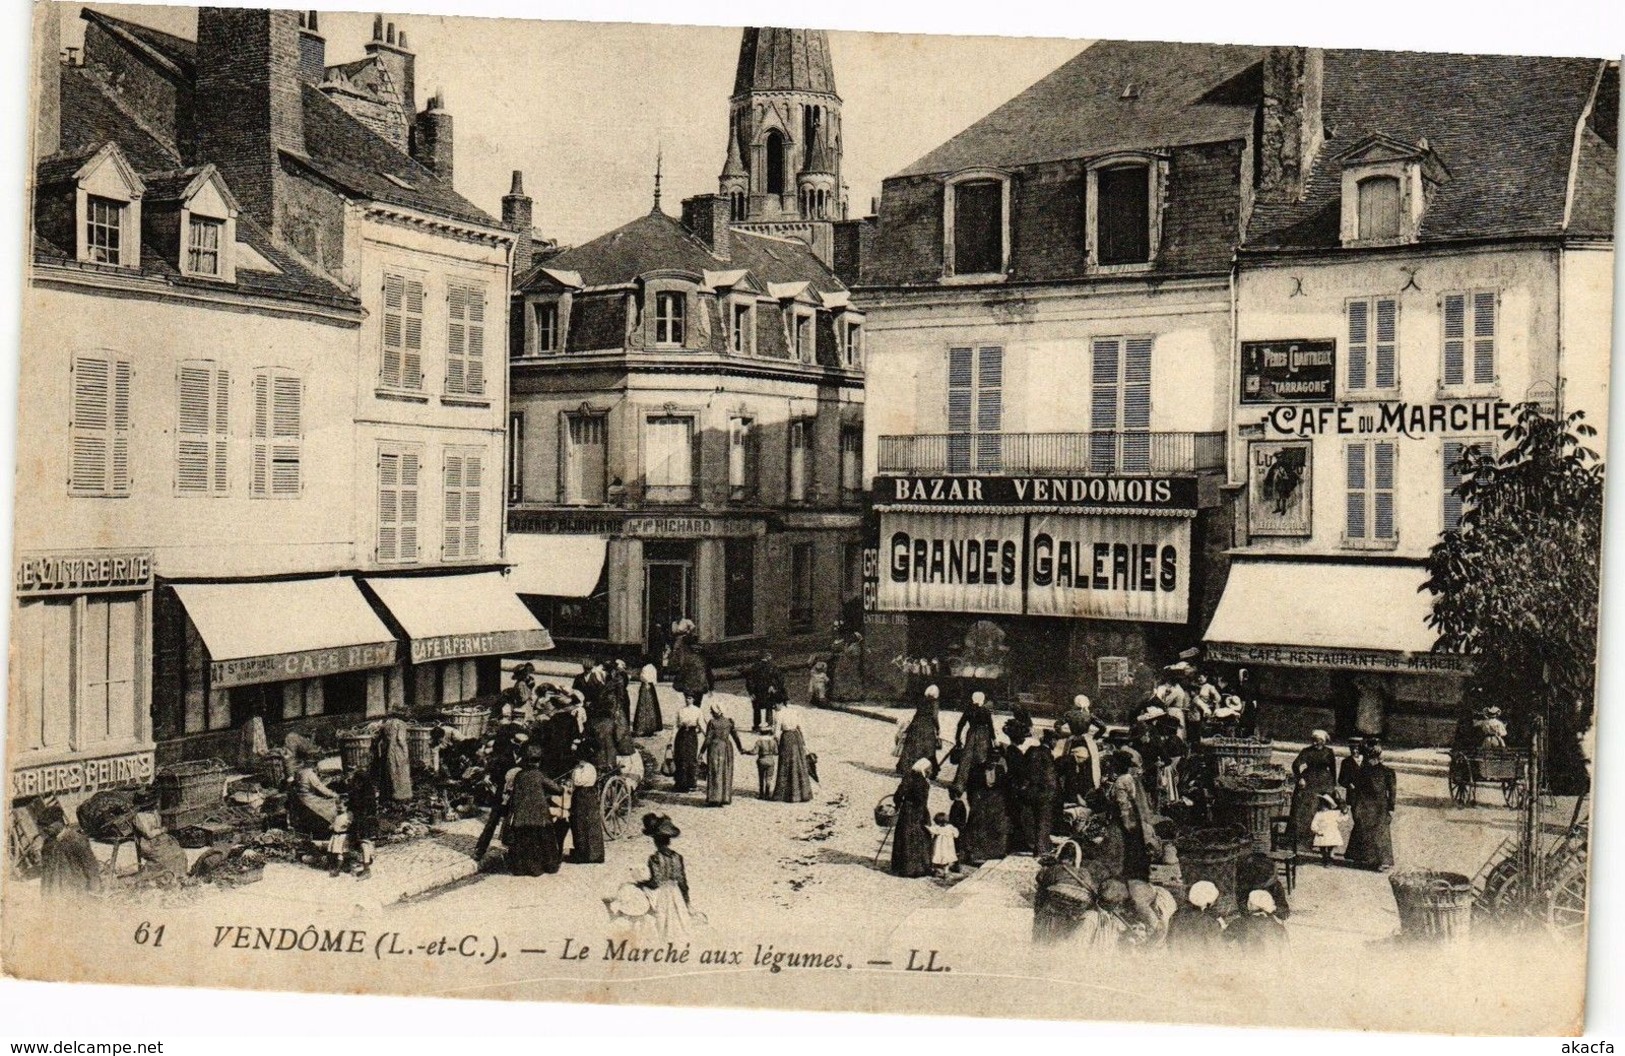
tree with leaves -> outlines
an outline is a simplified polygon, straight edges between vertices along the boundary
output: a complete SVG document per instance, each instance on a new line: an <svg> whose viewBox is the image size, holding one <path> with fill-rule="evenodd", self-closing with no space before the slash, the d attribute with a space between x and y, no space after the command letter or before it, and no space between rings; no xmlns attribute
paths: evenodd
<svg viewBox="0 0 1625 1056"><path fill-rule="evenodd" d="M1429 624L1441 634L1434 650L1472 657L1465 690L1473 706L1500 705L1515 738L1525 742L1538 722L1547 732L1546 766L1553 791L1572 795L1589 788L1589 773L1581 742L1593 718L1598 640L1599 579L1603 528L1604 464L1582 441L1596 434L1577 411L1560 420L1531 402L1516 407L1514 424L1501 435L1506 448L1500 456L1476 446L1466 447L1457 466L1463 513L1458 528L1445 531L1430 552L1426 589L1435 595Z"/></svg>

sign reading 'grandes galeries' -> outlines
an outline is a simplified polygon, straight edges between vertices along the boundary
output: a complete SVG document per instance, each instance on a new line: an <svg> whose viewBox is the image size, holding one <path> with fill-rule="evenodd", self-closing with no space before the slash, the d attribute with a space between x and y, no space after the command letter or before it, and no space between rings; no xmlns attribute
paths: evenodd
<svg viewBox="0 0 1625 1056"><path fill-rule="evenodd" d="M1198 506L1198 489L1195 477L1053 476L991 476L951 475L877 476L873 487L877 504L900 503L954 507L986 505L998 506L1108 508L1163 510L1192 510Z"/></svg>
<svg viewBox="0 0 1625 1056"><path fill-rule="evenodd" d="M1131 516L1073 517L1049 514L884 513L881 526L881 572L877 592L880 611L941 611L1099 618L1182 623L1188 618L1190 523L1186 518Z"/></svg>

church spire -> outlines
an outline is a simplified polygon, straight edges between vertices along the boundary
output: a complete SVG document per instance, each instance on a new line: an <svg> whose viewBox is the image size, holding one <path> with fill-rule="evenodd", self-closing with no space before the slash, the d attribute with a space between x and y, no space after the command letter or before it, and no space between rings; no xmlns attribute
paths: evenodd
<svg viewBox="0 0 1625 1056"><path fill-rule="evenodd" d="M661 212L661 193L663 147L657 146L657 158L654 176L654 186L652 212Z"/></svg>

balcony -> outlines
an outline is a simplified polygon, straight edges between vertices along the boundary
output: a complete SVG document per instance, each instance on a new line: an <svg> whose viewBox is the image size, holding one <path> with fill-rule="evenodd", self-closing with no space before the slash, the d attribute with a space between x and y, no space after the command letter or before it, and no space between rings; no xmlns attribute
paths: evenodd
<svg viewBox="0 0 1625 1056"><path fill-rule="evenodd" d="M988 475L1084 473L1092 474L1159 475L1223 470L1224 458L1224 433L1121 431L1091 431L1060 433L972 433L883 436L879 438L878 471L882 474L955 474Z"/></svg>

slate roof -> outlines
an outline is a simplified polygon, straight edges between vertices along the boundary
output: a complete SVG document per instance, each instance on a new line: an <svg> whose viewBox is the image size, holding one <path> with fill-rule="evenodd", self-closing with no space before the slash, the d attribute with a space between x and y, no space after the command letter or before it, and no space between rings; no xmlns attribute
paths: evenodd
<svg viewBox="0 0 1625 1056"><path fill-rule="evenodd" d="M94 23L138 48L153 53L171 64L189 80L194 75L196 54L195 42L86 7L81 10L81 18Z"/></svg>
<svg viewBox="0 0 1625 1056"><path fill-rule="evenodd" d="M736 96L753 91L784 90L835 94L836 90L826 31L819 30L773 28L747 28L743 30L734 90Z"/></svg>
<svg viewBox="0 0 1625 1056"><path fill-rule="evenodd" d="M541 274L542 268L577 272L588 287L628 284L647 272L667 269L684 271L699 275L704 272L745 268L763 285L774 282L810 282L816 291L837 292L846 289L831 271L822 264L805 243L735 230L730 231L730 258L725 260L715 255L677 220L655 210L582 245L561 252L531 270L519 287L526 290L551 289L551 281Z"/></svg>
<svg viewBox="0 0 1625 1056"><path fill-rule="evenodd" d="M1327 247L1339 245L1342 170L1335 156L1364 137L1377 131L1413 144L1423 138L1449 172L1423 214L1419 242L1491 236L1556 234L1562 232L1577 128L1602 68L1602 60L1539 57L1454 55L1390 51L1328 50L1324 56L1323 121L1328 139L1311 171L1302 203L1260 199L1252 213L1246 248ZM1589 150L1582 148L1576 218L1595 226L1602 217L1602 196L1608 200L1605 230L1612 230L1614 151L1593 134ZM1606 179L1606 190L1590 186L1596 179Z"/></svg>
<svg viewBox="0 0 1625 1056"><path fill-rule="evenodd" d="M1264 47L1121 41L1102 41L1092 44L1056 70L894 176L949 173L969 168L1000 167L1103 155L1115 150L1216 142L1244 137L1253 126L1253 101L1211 101L1214 89L1242 76L1263 59ZM1132 99L1122 97L1132 87Z"/></svg>
<svg viewBox="0 0 1625 1056"><path fill-rule="evenodd" d="M61 111L60 154L92 153L109 141L117 142L130 164L140 172L157 172L181 168L182 161L175 149L144 128L138 120L83 67L61 67Z"/></svg>

